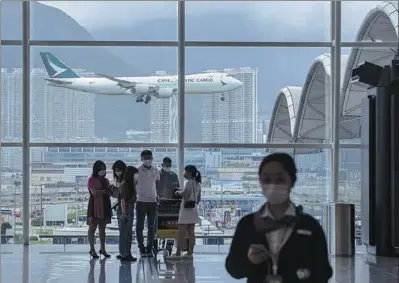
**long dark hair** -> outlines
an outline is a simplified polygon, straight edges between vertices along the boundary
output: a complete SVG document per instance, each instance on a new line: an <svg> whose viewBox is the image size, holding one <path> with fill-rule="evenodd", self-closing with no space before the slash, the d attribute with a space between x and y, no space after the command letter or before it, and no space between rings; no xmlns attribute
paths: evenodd
<svg viewBox="0 0 399 283"><path fill-rule="evenodd" d="M123 180L126 170L127 167L125 163L121 160L116 160L112 166L114 180L118 180L116 181L121 182ZM121 171L122 173L123 174L119 177L117 176L115 172L117 169Z"/></svg>
<svg viewBox="0 0 399 283"><path fill-rule="evenodd" d="M193 177L196 182L201 183L202 181L201 173L200 173L194 165L188 165L185 167L185 171L188 172L190 172L191 173Z"/></svg>
<svg viewBox="0 0 399 283"><path fill-rule="evenodd" d="M138 171L138 169L136 167L132 166L127 166L124 177L125 187L127 190L128 198L130 198L134 192L136 187L134 179L134 173L135 175Z"/></svg>

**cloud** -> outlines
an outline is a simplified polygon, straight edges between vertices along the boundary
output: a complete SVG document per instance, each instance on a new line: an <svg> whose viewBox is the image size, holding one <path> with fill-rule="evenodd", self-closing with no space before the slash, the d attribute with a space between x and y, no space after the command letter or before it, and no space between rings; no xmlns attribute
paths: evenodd
<svg viewBox="0 0 399 283"><path fill-rule="evenodd" d="M215 13L219 14L237 12L251 15L251 20L270 26L270 23L288 25L294 28L304 28L319 24L326 27L326 32L329 32L330 20L330 2L326 1L278 1L272 2L250 1L186 1L186 17L204 14ZM103 26L120 26L131 25L157 18L177 18L177 1L132 1L134 2L120 1L41 1L44 4L59 8L71 16L78 22L85 27L89 29L94 28L100 28ZM342 1L342 29L348 29L355 34L357 29L367 13L371 9L382 1Z"/></svg>

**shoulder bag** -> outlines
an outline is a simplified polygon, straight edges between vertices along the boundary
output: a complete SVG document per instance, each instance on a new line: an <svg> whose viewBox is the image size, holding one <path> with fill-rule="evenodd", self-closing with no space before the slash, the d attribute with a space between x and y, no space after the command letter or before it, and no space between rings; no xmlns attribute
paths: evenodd
<svg viewBox="0 0 399 283"><path fill-rule="evenodd" d="M184 202L184 208L195 208L196 203L195 198L194 186L191 182L191 187L192 193L194 197L194 200L188 200Z"/></svg>

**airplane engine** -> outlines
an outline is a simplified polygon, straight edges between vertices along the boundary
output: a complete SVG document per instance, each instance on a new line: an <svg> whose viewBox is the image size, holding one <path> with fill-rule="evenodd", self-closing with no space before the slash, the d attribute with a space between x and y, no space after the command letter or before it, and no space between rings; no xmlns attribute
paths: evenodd
<svg viewBox="0 0 399 283"><path fill-rule="evenodd" d="M157 90L157 91L154 95L156 98L161 99L167 99L171 97L173 95L177 94L177 89L175 88L161 88Z"/></svg>
<svg viewBox="0 0 399 283"><path fill-rule="evenodd" d="M134 93L139 94L146 94L150 91L151 87L150 85L146 84L136 84L134 89Z"/></svg>

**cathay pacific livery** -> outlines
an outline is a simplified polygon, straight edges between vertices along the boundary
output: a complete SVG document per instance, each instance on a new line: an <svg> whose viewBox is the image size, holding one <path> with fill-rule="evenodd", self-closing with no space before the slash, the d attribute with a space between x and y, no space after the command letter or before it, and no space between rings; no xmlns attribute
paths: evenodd
<svg viewBox="0 0 399 283"><path fill-rule="evenodd" d="M81 77L78 75L64 63L49 52L41 52L40 54L46 69L49 77L46 80L47 84L53 86L66 88L89 93L108 95L132 95L136 98L136 102L142 102L149 103L152 97L160 99L167 99L177 94L178 82L177 76L160 76L138 77L116 77L98 74L98 77L93 78ZM185 94L198 94L221 93L221 101L225 100L224 93L238 88L242 86L242 82L225 73L204 73L185 76Z"/></svg>

